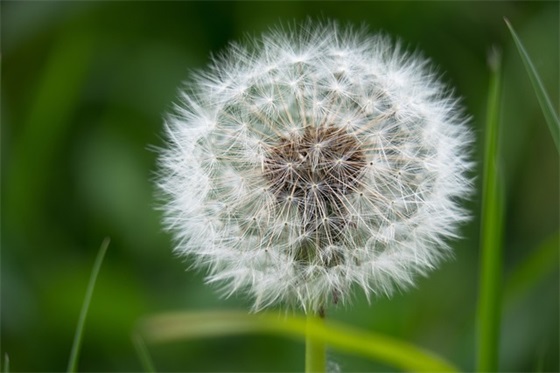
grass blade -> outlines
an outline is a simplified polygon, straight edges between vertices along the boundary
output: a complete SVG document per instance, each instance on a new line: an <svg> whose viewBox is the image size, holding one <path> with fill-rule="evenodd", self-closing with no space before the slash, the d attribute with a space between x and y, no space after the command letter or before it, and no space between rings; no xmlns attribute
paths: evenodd
<svg viewBox="0 0 560 373"><path fill-rule="evenodd" d="M511 33L516 46L526 69L540 105L554 142L559 153L560 153L560 121L556 112L555 111L550 99L538 74L535 67L523 45L509 21L505 17L504 19Z"/></svg>
<svg viewBox="0 0 560 373"><path fill-rule="evenodd" d="M77 364L83 333L86 318L98 274L106 252L110 242L110 240L107 236L102 243L97 255L90 277L79 318L68 363L67 372L76 372Z"/></svg>
<svg viewBox="0 0 560 373"><path fill-rule="evenodd" d="M494 372L498 370L498 354L500 322L502 259L502 236L503 204L499 174L498 149L501 73L500 64L500 54L495 50L489 57L489 63L491 71L487 113L484 166L482 198L481 233L481 272L477 320L477 372Z"/></svg>
<svg viewBox="0 0 560 373"><path fill-rule="evenodd" d="M6 352L2 366L2 372L7 373L11 372L10 371L10 367L9 362L10 364L9 357L9 356Z"/></svg>
<svg viewBox="0 0 560 373"><path fill-rule="evenodd" d="M216 311L197 313L170 313L153 316L142 321L139 326L139 332L150 343L160 343L207 337L219 337L240 334L266 333L280 335L295 336L301 338L309 336L343 352L355 354L374 359L407 371L456 372L456 368L445 360L433 354L415 346L389 337L357 330L331 321L325 322L298 316L290 316L272 313L251 314L241 311Z"/></svg>
<svg viewBox="0 0 560 373"><path fill-rule="evenodd" d="M137 332L132 335L132 341L139 358L143 367L144 371L152 373L156 372L155 367L152 360L148 350L142 338Z"/></svg>

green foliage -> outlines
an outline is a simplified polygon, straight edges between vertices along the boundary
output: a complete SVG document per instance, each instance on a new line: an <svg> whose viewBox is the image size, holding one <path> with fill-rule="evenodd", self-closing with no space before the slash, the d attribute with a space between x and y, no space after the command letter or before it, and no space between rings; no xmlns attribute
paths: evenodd
<svg viewBox="0 0 560 373"><path fill-rule="evenodd" d="M444 78L462 98L478 141L473 154L481 165L488 78L484 54L489 45L503 45L501 125L500 142L503 172L503 207L508 211L503 228L503 269L507 301L502 304L499 367L506 371L559 370L558 281L559 173L558 152L545 125L540 109L511 36L503 25L504 14L513 22L552 103L558 102L558 2L106 2L25 2L2 2L2 93L1 97L2 247L2 351L4 371L61 371L68 362L70 341L77 332L75 323L91 269L90 259L101 238L110 235L112 255L104 262L88 312L86 333L81 332L80 369L87 371L153 370L150 353L160 371L300 371L304 365L303 345L260 334L258 338L243 336L149 345L150 355L139 340L130 341L131 326L142 315L173 309L186 310L248 308L243 299L221 299L204 284L203 274L184 271L189 266L172 256L170 237L161 232L159 212L154 209L152 178L156 155L151 149L161 145L162 114L169 111L179 85L191 70L206 66L210 54L219 52L230 40L240 40L246 32L256 34L279 22L310 17L331 18L398 36L410 49L419 48L445 72ZM358 293L351 306L329 309L329 328L333 320L394 338L388 343L403 340L441 354L465 371L476 371L475 321L479 263L478 240L480 193L469 204L474 219L462 232L463 239L452 243L456 257L406 292L369 300ZM341 364L341 371L386 371L394 367L372 355L376 346L361 344L362 353L339 356L334 340L327 358Z"/></svg>
<svg viewBox="0 0 560 373"><path fill-rule="evenodd" d="M78 359L83 337L84 327L96 282L104 257L111 239L107 238L103 242L98 253L93 267L80 314L73 342L68 364L67 372L77 372Z"/></svg>
<svg viewBox="0 0 560 373"><path fill-rule="evenodd" d="M160 343L188 339L211 337L221 337L235 334L270 333L278 335L296 336L301 338L310 337L318 341L323 341L329 346L351 354L357 354L384 362L394 367L408 371L443 372L454 372L458 370L443 359L410 344L377 334L369 333L334 322L328 321L324 323L313 318L306 318L295 315L291 316L272 313L263 313L255 315L249 314L245 311L222 311L208 312L196 313L182 313L162 314L143 320L139 327L139 331L149 341L153 343Z"/></svg>
<svg viewBox="0 0 560 373"><path fill-rule="evenodd" d="M132 341L134 345L139 358L143 366L144 372L156 372L155 367L148 350L141 336L137 333L133 333L132 337Z"/></svg>
<svg viewBox="0 0 560 373"><path fill-rule="evenodd" d="M481 233L481 252L480 289L478 310L477 365L477 371L484 372L493 372L498 371L498 358L499 336L501 322L502 254L503 208L503 194L500 176L501 169L499 155L499 123L501 80L501 56L495 49L489 57L489 62L491 74L488 99L486 129L485 134L485 152L483 170Z"/></svg>
<svg viewBox="0 0 560 373"><path fill-rule="evenodd" d="M548 95L533 63L532 62L530 57L509 21L506 18L505 21L510 31L516 46L518 50L530 79L537 97L551 134L557 149L560 153L560 121Z"/></svg>
<svg viewBox="0 0 560 373"><path fill-rule="evenodd" d="M8 354L5 354L2 364L2 372L7 373L11 372L10 371L9 362L9 358Z"/></svg>
<svg viewBox="0 0 560 373"><path fill-rule="evenodd" d="M506 300L518 299L524 296L548 277L554 274L559 269L559 260L560 234L558 231L553 234L532 250L508 276L507 285L504 296Z"/></svg>

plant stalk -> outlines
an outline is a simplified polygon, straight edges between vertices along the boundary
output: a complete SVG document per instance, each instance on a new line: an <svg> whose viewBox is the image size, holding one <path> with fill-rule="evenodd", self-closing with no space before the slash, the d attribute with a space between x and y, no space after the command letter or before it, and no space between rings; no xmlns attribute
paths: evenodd
<svg viewBox="0 0 560 373"><path fill-rule="evenodd" d="M323 340L313 338L313 333L309 332L318 326L323 326L325 317L324 309L321 307L318 312L310 312L307 316L306 350L305 361L305 373L326 373L326 346Z"/></svg>
<svg viewBox="0 0 560 373"><path fill-rule="evenodd" d="M502 282L501 284L502 268L503 199L498 154L499 130L500 90L501 83L500 56L496 51L490 58L491 75L488 101L486 133L481 222L481 260L480 285L478 306L477 357L477 372L495 372L499 370L498 361L499 341L501 317Z"/></svg>

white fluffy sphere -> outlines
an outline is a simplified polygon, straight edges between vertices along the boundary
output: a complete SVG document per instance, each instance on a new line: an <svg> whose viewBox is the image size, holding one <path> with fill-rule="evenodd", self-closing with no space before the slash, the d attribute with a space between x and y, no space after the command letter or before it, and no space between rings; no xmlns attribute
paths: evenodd
<svg viewBox="0 0 560 373"><path fill-rule="evenodd" d="M240 291L252 295L255 310L279 302L315 312L330 303L348 300L354 283L368 294L390 293L395 286L405 287L413 283L414 274L430 271L449 250L446 240L455 236L458 225L468 217L460 203L470 190L468 150L472 138L456 101L438 80L425 59L407 53L385 36L339 27L333 22L319 26L309 23L286 30L278 29L249 42L247 46L233 44L205 71L197 74L180 96L180 104L166 122L168 147L161 152L158 185L164 196L165 225L176 237L176 252L194 259L195 266L209 269L208 282L220 284L227 295Z"/></svg>

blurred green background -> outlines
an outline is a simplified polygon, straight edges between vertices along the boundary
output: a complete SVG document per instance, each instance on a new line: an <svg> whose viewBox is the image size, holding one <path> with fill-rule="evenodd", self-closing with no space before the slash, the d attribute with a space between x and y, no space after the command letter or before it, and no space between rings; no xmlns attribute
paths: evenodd
<svg viewBox="0 0 560 373"><path fill-rule="evenodd" d="M79 368L84 371L136 371L142 369L129 337L139 317L167 310L248 309L251 304L243 298L220 299L215 290L203 284L204 274L185 270L190 264L173 256L170 236L161 230L153 184L157 146L162 146L162 118L171 107L179 87L193 69L204 68L212 54L248 34L258 34L279 22L310 17L367 25L372 32L382 31L401 38L408 46L429 56L464 103L479 141L473 155L480 163L488 79L487 52L493 45L504 50L502 153L506 186L506 206L504 292L500 367L505 371L559 371L559 268L558 264L559 188L559 159L532 89L502 18L507 15L530 53L556 108L559 102L559 3L555 2L143 2L60 2L2 1L2 119L1 353L9 355L11 371L64 371L90 271L101 240L107 235L113 239L99 276L86 326ZM478 233L480 201L478 193L469 204L475 218L462 230L465 238L454 243L456 257L426 278L419 279L415 289L368 303L359 293L351 306L329 311L329 317L363 329L381 332L431 349L471 372L475 365L475 323L478 277ZM158 371L294 371L303 370L303 342L272 336L239 336L149 347ZM333 352L329 357L344 371L387 371L389 366Z"/></svg>

